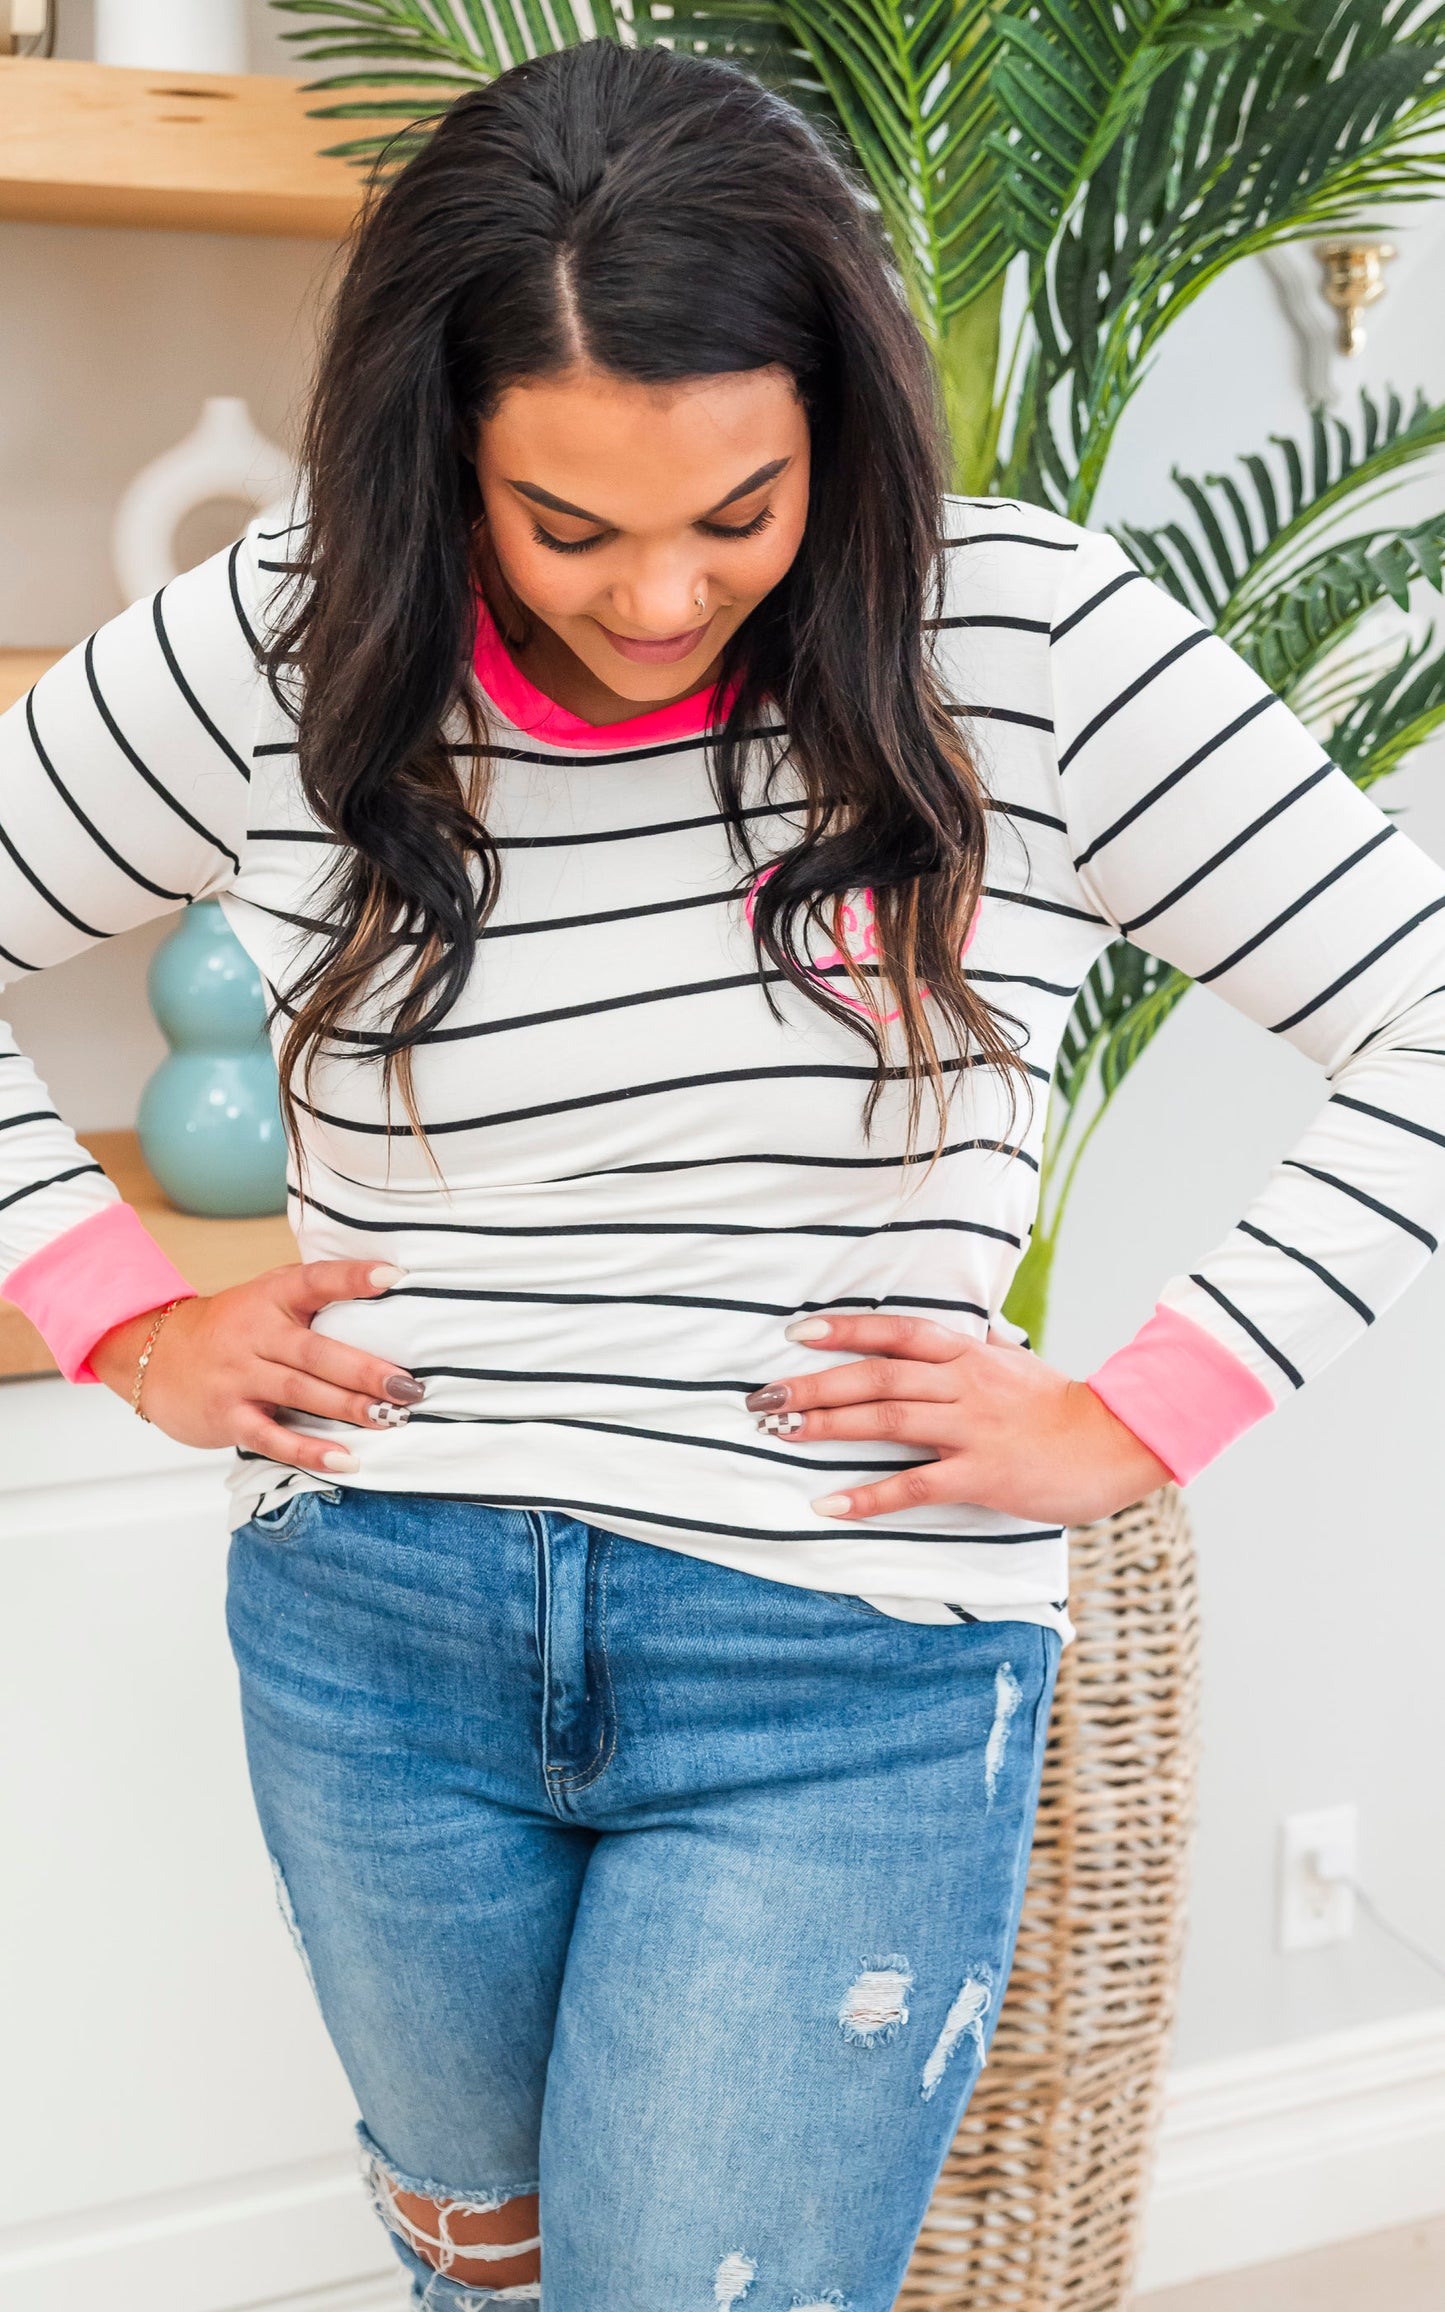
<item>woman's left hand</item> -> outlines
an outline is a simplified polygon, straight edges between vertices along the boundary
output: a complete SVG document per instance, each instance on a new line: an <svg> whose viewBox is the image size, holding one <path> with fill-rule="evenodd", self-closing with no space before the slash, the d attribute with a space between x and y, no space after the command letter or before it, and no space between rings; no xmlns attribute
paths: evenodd
<svg viewBox="0 0 1445 2312"><path fill-rule="evenodd" d="M857 1352L855 1360L755 1390L744 1401L767 1433L804 1441L871 1440L906 1446L933 1457L874 1484L816 1498L814 1510L849 1523L931 1504L966 1502L1052 1523L1079 1524L1107 1515L1140 1499L1173 1475L1166 1465L1083 1383L1053 1368L1028 1349L990 1333L984 1342L917 1318L845 1314L801 1320L787 1328L787 1337L821 1349Z"/></svg>

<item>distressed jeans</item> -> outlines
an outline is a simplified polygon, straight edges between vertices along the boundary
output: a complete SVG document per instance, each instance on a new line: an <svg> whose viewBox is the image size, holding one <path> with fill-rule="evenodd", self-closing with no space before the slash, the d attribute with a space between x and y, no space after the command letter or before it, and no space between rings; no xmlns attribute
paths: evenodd
<svg viewBox="0 0 1445 2312"><path fill-rule="evenodd" d="M540 2191L542 2305L560 2312L890 2312L936 2177L992 2036L1019 1920L1059 1638L1027 1622L907 1624L851 1598L775 1583L614 1535L557 1513L523 1513L432 1497L334 1489L302 1493L233 1536L228 1600L253 1786L281 1897L360 2108L363 2163L418 2307L461 2312L539 2292L449 2279L449 2218ZM422 2238L396 2204L413 2191L443 2204L435 2238Z"/></svg>

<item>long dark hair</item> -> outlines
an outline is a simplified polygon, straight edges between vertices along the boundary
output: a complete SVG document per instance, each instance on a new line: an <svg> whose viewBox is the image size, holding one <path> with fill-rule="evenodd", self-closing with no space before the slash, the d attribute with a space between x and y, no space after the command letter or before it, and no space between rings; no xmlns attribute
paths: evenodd
<svg viewBox="0 0 1445 2312"><path fill-rule="evenodd" d="M595 40L522 63L459 101L362 218L335 305L304 444L308 515L293 567L300 582L267 648L272 680L299 683L299 773L312 810L344 843L328 889L327 928L289 989L280 1075L288 1107L320 1046L337 1037L370 1051L398 1083L415 1130L410 1053L459 999L499 885L498 858L485 830L485 712L470 675L481 502L473 462L477 426L509 386L574 366L578 333L590 363L629 380L658 383L777 365L793 377L811 425L812 482L805 532L795 562L728 644L718 695L738 686L710 756L737 857L755 867L742 814L746 754L774 709L806 797L801 839L757 890L752 927L769 1002L780 975L871 1044L876 1064L864 1128L889 1077L907 1079L911 1143L925 1083L935 1092L942 1146L953 1070L992 1064L1009 1084L1010 1129L1027 1068L959 961L984 879L988 798L930 667L925 623L941 599L939 418L933 369L878 227L844 170L800 113L729 64ZM873 891L880 961L874 974L850 964L837 926L846 896ZM808 972L809 927L842 949L855 1000ZM904 1064L889 1065L888 1002L896 1006ZM349 1030L364 996L385 1024ZM455 745L458 711L472 740Z"/></svg>

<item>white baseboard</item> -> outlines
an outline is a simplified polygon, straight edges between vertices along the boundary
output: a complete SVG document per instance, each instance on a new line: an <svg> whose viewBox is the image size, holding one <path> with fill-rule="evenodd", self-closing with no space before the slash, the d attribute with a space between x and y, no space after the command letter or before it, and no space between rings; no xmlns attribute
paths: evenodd
<svg viewBox="0 0 1445 2312"><path fill-rule="evenodd" d="M1282 2257L1445 2212L1445 2008L1176 2072L1170 2083L1138 2286L1144 2292ZM192 2312L402 2312L405 2288L359 2186L354 2159L344 2155L0 2231L0 2312Z"/></svg>
<svg viewBox="0 0 1445 2312"><path fill-rule="evenodd" d="M102 2304L108 2312L246 2312L264 2304L282 2312L401 2312L406 2293L398 2265L362 2191L355 2158L349 2153L0 2230L0 2312L87 2312Z"/></svg>
<svg viewBox="0 0 1445 2312"><path fill-rule="evenodd" d="M1280 2258L1445 2213L1445 2008L1178 2071L1170 2082L1138 2285L1144 2292Z"/></svg>

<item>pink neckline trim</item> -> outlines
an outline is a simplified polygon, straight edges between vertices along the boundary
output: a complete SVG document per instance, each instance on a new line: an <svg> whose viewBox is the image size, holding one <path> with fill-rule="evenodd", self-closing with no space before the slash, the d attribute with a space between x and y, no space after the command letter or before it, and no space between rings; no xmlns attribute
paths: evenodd
<svg viewBox="0 0 1445 2312"><path fill-rule="evenodd" d="M547 697L516 664L508 652L483 597L478 592L474 667L482 688L507 720L526 734L562 746L603 750L696 736L711 726L712 688L702 688L680 700L609 725L593 725ZM719 703L724 714L734 693L730 691Z"/></svg>

